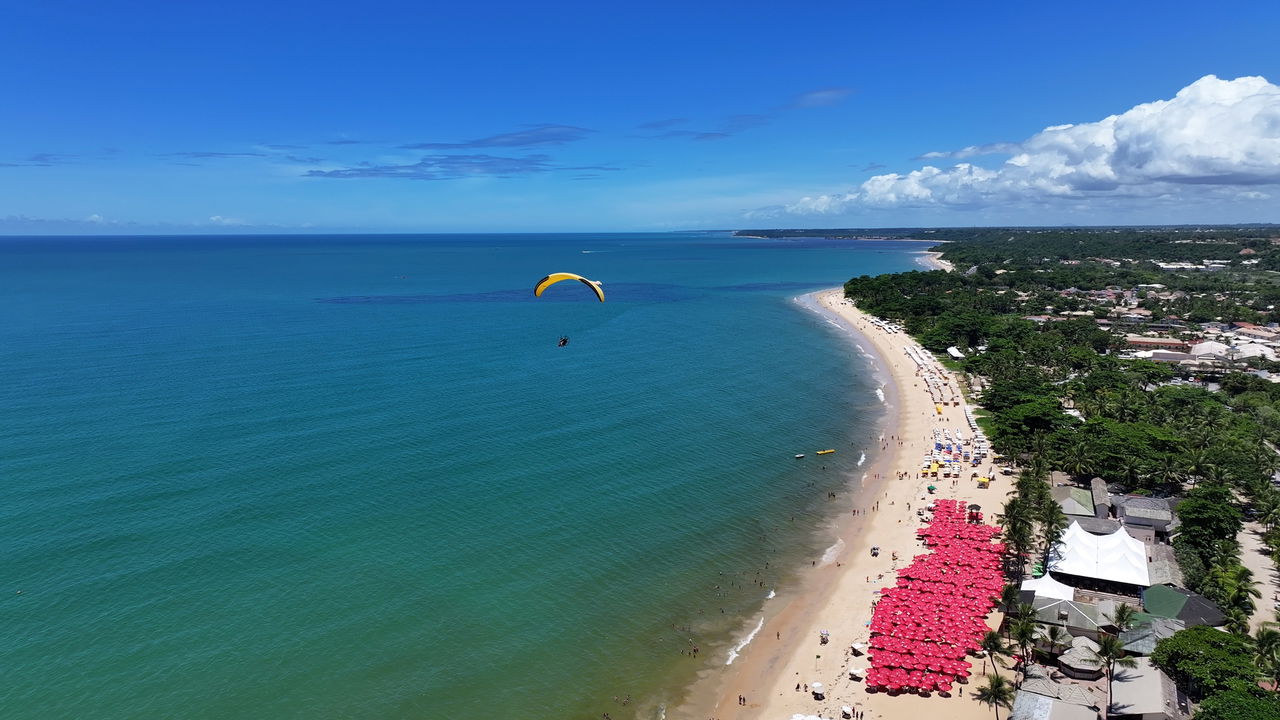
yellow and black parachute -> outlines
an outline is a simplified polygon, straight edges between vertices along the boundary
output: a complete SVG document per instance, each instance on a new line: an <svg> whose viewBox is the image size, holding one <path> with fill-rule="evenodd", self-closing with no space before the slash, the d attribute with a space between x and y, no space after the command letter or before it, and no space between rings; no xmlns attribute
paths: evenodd
<svg viewBox="0 0 1280 720"><path fill-rule="evenodd" d="M565 280L577 280L591 289L600 302L604 302L605 298L601 283L593 281L579 275L570 273L554 273L545 277L536 283L534 287L534 295L540 297L545 290L552 285Z"/></svg>

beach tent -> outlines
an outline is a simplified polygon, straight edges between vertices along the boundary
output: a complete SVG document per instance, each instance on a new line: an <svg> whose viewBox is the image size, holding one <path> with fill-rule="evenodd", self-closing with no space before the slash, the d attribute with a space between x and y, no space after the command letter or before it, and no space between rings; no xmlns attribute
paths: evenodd
<svg viewBox="0 0 1280 720"><path fill-rule="evenodd" d="M1148 563L1145 546L1121 528L1110 534L1100 536L1091 534L1081 528L1079 522L1073 522L1069 528L1063 532L1058 543L1051 553L1048 568L1052 572L1146 587L1150 585Z"/></svg>
<svg viewBox="0 0 1280 720"><path fill-rule="evenodd" d="M1024 591L1032 591L1036 597L1057 599L1070 601L1074 599L1074 592L1075 588L1060 582L1046 574L1040 578L1023 581L1020 589Z"/></svg>

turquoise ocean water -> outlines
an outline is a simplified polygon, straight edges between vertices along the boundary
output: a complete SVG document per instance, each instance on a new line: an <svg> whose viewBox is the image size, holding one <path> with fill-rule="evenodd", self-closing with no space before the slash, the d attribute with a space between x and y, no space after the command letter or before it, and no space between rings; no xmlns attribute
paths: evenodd
<svg viewBox="0 0 1280 720"><path fill-rule="evenodd" d="M822 551L812 531L834 506L824 497L852 474L879 411L870 370L842 337L792 298L858 274L909 270L921 245L912 243L754 240L707 234L0 239L0 715L7 718L517 718L537 720L655 717L699 668L718 666L772 588L788 586L787 568ZM570 282L532 299L533 281L560 269L603 280L609 301L600 305ZM821 461L811 453L830 446L842 451ZM697 659L679 653L698 642Z"/></svg>

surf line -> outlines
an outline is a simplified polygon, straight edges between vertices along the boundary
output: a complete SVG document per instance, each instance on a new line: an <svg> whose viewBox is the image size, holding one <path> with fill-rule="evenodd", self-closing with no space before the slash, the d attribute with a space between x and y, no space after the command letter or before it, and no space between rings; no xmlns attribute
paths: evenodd
<svg viewBox="0 0 1280 720"><path fill-rule="evenodd" d="M740 653L755 637L763 627L764 619L762 614L756 627L730 651L727 659L725 665L730 665L739 657Z"/></svg>

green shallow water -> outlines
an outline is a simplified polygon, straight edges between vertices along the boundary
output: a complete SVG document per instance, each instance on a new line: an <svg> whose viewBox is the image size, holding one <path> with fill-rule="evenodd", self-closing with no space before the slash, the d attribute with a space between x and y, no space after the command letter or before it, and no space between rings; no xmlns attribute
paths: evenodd
<svg viewBox="0 0 1280 720"><path fill-rule="evenodd" d="M0 579L0 650L7 661L0 705L8 718L579 718L653 716L700 667L719 665L770 589L789 582L781 569L822 550L810 531L827 515L826 493L852 472L879 411L869 370L841 335L792 299L859 274L909 269L918 243L759 242L712 234L655 235L0 239ZM604 280L608 303L585 302L566 284L534 301L531 282L556 269ZM821 463L791 456L828 447L846 449ZM679 654L692 640L702 647L698 660Z"/></svg>

